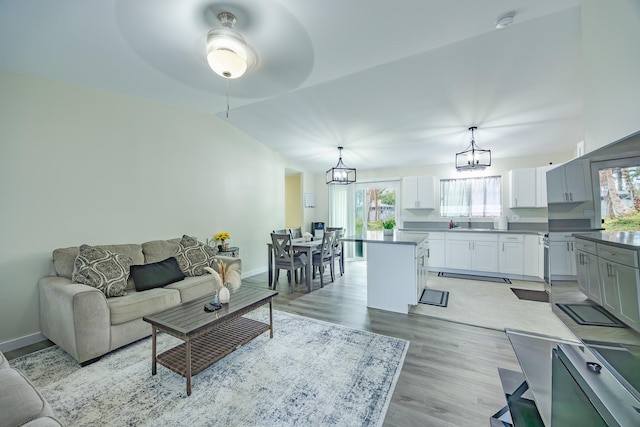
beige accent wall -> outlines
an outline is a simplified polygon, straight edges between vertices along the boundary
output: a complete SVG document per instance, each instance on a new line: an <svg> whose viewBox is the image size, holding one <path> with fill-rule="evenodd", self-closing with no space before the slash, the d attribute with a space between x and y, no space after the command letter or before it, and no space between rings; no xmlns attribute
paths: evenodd
<svg viewBox="0 0 640 427"><path fill-rule="evenodd" d="M285 167L295 167L275 152L213 115L88 88L0 71L0 197L2 201L0 228L0 347L6 349L39 337L37 280L49 272L52 251L56 248L89 244L130 243L192 235L202 240L224 230L231 234L233 245L240 247L244 271L249 274L266 270L266 246L269 231L284 224Z"/></svg>
<svg viewBox="0 0 640 427"><path fill-rule="evenodd" d="M640 130L640 109L637 104L640 97L640 13L640 0L582 0L582 43L583 51L585 152L589 152L609 144Z"/></svg>
<svg viewBox="0 0 640 427"><path fill-rule="evenodd" d="M285 177L285 228L297 228L303 224L303 205L301 189L301 174L292 174Z"/></svg>

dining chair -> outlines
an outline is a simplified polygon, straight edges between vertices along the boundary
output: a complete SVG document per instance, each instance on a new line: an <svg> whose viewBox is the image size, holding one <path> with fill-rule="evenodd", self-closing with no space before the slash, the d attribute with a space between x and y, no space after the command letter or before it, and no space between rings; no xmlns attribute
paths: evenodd
<svg viewBox="0 0 640 427"><path fill-rule="evenodd" d="M302 231L301 227L296 227L298 228L293 228L289 229L289 231L293 239L299 239L303 237L302 235Z"/></svg>
<svg viewBox="0 0 640 427"><path fill-rule="evenodd" d="M334 231L335 233L333 244L333 252L334 262L338 259L340 271L340 275L343 276L344 272L344 260L342 248L343 248L343 244L342 240L344 236L345 232L344 228L340 227L328 227L327 230L330 231Z"/></svg>
<svg viewBox="0 0 640 427"><path fill-rule="evenodd" d="M288 233L272 233L271 236L275 273L273 279L272 287L275 291L279 278L279 273L281 269L287 270L288 274L288 281L290 285L292 282L292 274L297 284L298 282L298 270L300 270L300 282L302 282L306 265L309 261L305 253L297 253L293 251L291 243L291 235Z"/></svg>
<svg viewBox="0 0 640 427"><path fill-rule="evenodd" d="M324 287L324 274L325 266L328 264L330 268L330 272L331 282L335 281L334 268L333 247L333 243L335 232L331 231L325 231L323 235L322 243L319 250L315 251L312 255L313 277L315 279L316 266L318 268L321 287Z"/></svg>

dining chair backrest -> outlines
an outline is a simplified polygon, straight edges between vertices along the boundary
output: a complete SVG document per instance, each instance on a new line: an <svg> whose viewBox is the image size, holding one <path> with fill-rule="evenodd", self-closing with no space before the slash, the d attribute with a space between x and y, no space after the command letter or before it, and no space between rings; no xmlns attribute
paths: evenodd
<svg viewBox="0 0 640 427"><path fill-rule="evenodd" d="M279 229L277 230L273 230L273 233L278 234L286 234L290 233L286 230L288 229Z"/></svg>
<svg viewBox="0 0 640 427"><path fill-rule="evenodd" d="M332 257L333 250L333 245L335 234L335 232L331 231L326 231L324 232L320 251L321 253L320 258L325 260Z"/></svg>
<svg viewBox="0 0 640 427"><path fill-rule="evenodd" d="M302 237L302 232L301 227L297 227L299 228L295 228L289 229L289 233L290 233L293 239L297 239Z"/></svg>
<svg viewBox="0 0 640 427"><path fill-rule="evenodd" d="M344 236L345 232L344 229L340 228L334 231L335 235L334 236L333 245L334 253L339 253L341 252L342 244L342 240Z"/></svg>
<svg viewBox="0 0 640 427"><path fill-rule="evenodd" d="M284 232L286 233L271 233L271 237L274 256L276 263L281 263L292 262L293 254L291 248L291 234Z"/></svg>

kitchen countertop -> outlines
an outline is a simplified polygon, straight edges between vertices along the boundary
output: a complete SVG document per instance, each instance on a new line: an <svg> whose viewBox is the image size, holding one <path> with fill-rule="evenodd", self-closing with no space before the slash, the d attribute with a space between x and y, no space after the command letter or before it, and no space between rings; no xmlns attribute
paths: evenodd
<svg viewBox="0 0 640 427"><path fill-rule="evenodd" d="M503 230L483 228L472 228L458 227L451 229L436 228L430 229L398 229L401 231L409 233L418 233L441 232L471 232L488 233L511 234L526 234L543 235L547 233L543 231L533 230Z"/></svg>
<svg viewBox="0 0 640 427"><path fill-rule="evenodd" d="M572 235L576 238L593 241L599 243L605 243L627 249L636 250L640 250L640 232L591 232L589 233L575 233Z"/></svg>
<svg viewBox="0 0 640 427"><path fill-rule="evenodd" d="M404 244L416 246L429 236L424 232L419 233L403 231L395 229L393 236L385 236L382 231L368 231L364 234L352 235L344 237L342 240L348 242L380 243L389 244Z"/></svg>

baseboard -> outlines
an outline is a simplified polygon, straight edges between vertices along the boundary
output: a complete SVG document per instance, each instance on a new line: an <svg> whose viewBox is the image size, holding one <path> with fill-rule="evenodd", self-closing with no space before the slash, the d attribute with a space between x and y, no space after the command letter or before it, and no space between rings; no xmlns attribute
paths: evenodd
<svg viewBox="0 0 640 427"><path fill-rule="evenodd" d="M33 334L0 343L0 351L5 352L11 351L46 340L48 339L39 332L34 334Z"/></svg>
<svg viewBox="0 0 640 427"><path fill-rule="evenodd" d="M267 272L268 269L265 267L261 268L260 268L248 271L243 271L242 273L242 277L245 278L253 276L259 274Z"/></svg>

